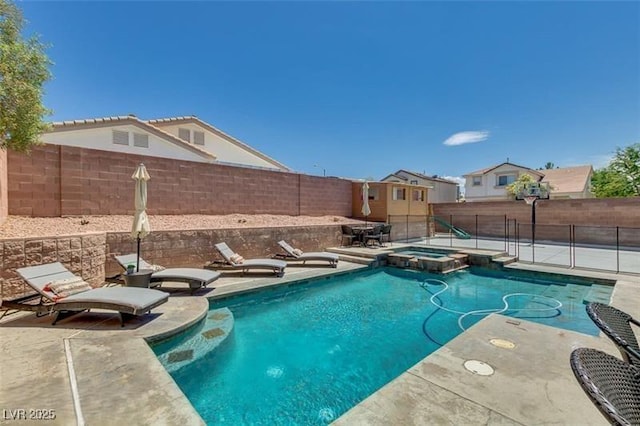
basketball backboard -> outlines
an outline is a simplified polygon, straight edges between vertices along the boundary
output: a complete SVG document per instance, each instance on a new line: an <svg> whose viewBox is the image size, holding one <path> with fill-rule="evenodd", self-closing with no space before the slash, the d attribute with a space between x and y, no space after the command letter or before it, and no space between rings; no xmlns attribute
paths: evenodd
<svg viewBox="0 0 640 426"><path fill-rule="evenodd" d="M517 189L516 194L516 200L523 200L527 197L531 197L535 196L539 199L549 199L550 191L549 184L545 182L531 182L523 184Z"/></svg>

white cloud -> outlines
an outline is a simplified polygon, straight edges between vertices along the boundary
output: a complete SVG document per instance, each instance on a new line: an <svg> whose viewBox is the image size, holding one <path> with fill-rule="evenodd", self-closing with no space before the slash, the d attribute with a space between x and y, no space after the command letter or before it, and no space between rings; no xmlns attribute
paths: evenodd
<svg viewBox="0 0 640 426"><path fill-rule="evenodd" d="M454 134L444 141L444 145L450 146L454 146L485 141L490 135L489 131L483 130L481 131L469 131L461 132Z"/></svg>

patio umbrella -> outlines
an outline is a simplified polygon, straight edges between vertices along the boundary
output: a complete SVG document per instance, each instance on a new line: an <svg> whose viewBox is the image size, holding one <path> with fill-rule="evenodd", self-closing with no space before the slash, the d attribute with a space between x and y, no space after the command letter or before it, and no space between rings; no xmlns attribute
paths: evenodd
<svg viewBox="0 0 640 426"><path fill-rule="evenodd" d="M369 186L366 180L363 184L362 189L362 206L361 211L362 213L365 217L365 227L366 225L368 214L369 216L371 212L369 204Z"/></svg>
<svg viewBox="0 0 640 426"><path fill-rule="evenodd" d="M147 182L150 178L144 164L140 163L132 176L135 181L135 211L132 229L132 238L137 238L137 260L136 271L139 271L140 257L140 240L146 236L151 231L148 217L146 213L147 195Z"/></svg>

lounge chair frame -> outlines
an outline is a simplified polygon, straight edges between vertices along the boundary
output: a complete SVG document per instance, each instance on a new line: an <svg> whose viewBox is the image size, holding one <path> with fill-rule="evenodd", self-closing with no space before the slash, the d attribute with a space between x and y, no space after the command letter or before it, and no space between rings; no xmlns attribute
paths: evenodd
<svg viewBox="0 0 640 426"><path fill-rule="evenodd" d="M285 253L281 255L283 259L294 261L301 261L304 266L307 261L325 261L329 262L329 266L336 268L338 263L339 259L337 255L331 253L319 252L305 252L300 255L295 255L294 248L285 241L282 240L277 243L283 250Z"/></svg>
<svg viewBox="0 0 640 426"><path fill-rule="evenodd" d="M150 287L160 287L164 281L184 282L188 284L192 295L198 289L207 287L210 283L218 279L221 275L219 272L208 269L190 268L165 268L167 269L152 273L150 280ZM136 263L137 259L137 254L133 253L131 254L114 256L115 259L124 270L126 270L127 264ZM140 269L145 270L152 269L153 266L140 257Z"/></svg>
<svg viewBox="0 0 640 426"><path fill-rule="evenodd" d="M74 278L76 276L65 268L60 262L22 268L15 270L36 293L9 300L2 301L2 308L35 312L37 317L47 314L54 314L52 325L65 318L92 309L102 309L116 311L119 315L121 327L124 327L125 321L132 317L148 313L154 308L168 301L168 296L154 290L144 289L127 289L119 287L103 287L76 294L57 301L53 301L53 294L44 290L46 283L56 279ZM134 305L134 303L123 300L124 296L131 298L135 297L150 296L150 291L154 292L151 302L141 305ZM92 293L104 298L97 297L94 301L85 297ZM105 294L111 293L111 297L106 298ZM115 301L120 297L122 301ZM37 299L37 303L31 303ZM6 311L2 316L6 315Z"/></svg>
<svg viewBox="0 0 640 426"><path fill-rule="evenodd" d="M249 259L245 259L241 264L235 263L230 258L236 254L226 243L223 242L213 245L226 262L226 265L232 267L230 268L241 270L243 275L250 270L254 269L271 270L278 277L282 277L287 264L283 261L272 259L261 258Z"/></svg>

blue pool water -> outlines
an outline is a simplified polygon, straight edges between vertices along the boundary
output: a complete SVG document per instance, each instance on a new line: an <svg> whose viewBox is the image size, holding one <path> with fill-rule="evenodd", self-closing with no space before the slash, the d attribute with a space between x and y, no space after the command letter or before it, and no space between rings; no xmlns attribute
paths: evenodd
<svg viewBox="0 0 640 426"><path fill-rule="evenodd" d="M241 296L212 303L210 316L222 321L230 311L235 321L230 335L213 350L173 369L168 368L177 383L208 424L327 424L460 333L459 315L437 307L462 312L490 308L503 309L503 296L512 293L530 293L550 297L515 296L508 300L513 309L531 308L535 310L508 310L506 315L595 335L598 331L585 314L583 299L609 300L612 288L604 285L590 285L533 279L527 275L506 277L503 273L474 269L444 276L390 268L378 268L279 289ZM174 349L185 341L184 334L153 348L166 366ZM463 318L462 326L468 328L484 316L469 315ZM448 288L435 280L446 280ZM556 310L555 299L563 304Z"/></svg>

